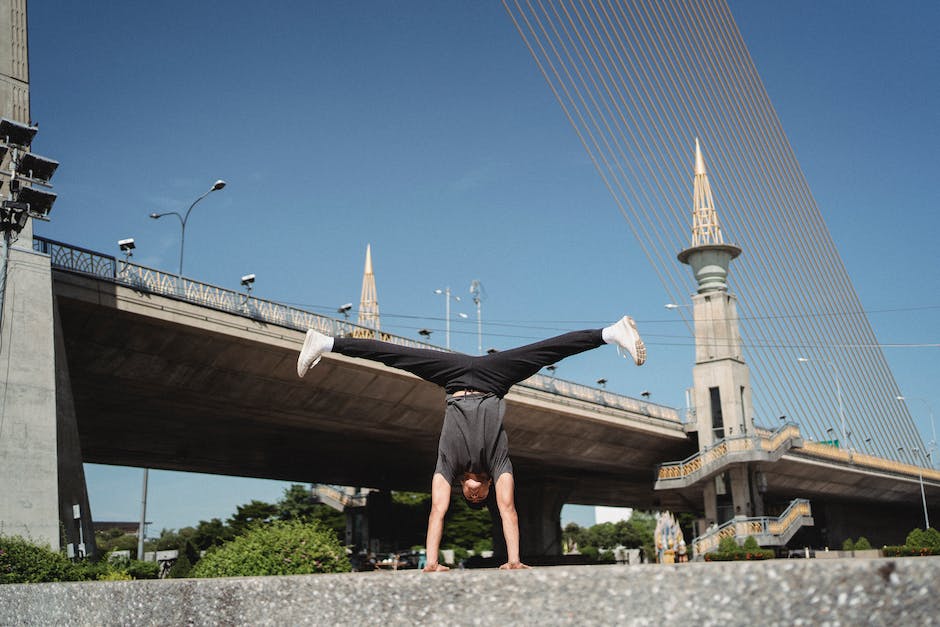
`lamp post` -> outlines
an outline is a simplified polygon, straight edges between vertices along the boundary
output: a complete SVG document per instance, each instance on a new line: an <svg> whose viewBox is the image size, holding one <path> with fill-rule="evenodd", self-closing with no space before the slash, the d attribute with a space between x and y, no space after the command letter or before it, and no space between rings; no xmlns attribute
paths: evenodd
<svg viewBox="0 0 940 627"><path fill-rule="evenodd" d="M925 524L925 530L930 528L929 518L926 501L923 478L922 465L918 463L919 480ZM911 449L916 459L917 454L921 452L920 449L915 447ZM898 452L903 453L903 447L898 447ZM926 453L925 457L929 460L931 455Z"/></svg>
<svg viewBox="0 0 940 627"><path fill-rule="evenodd" d="M929 444L929 450L926 457L930 460L931 467L933 467L933 462L932 455L936 447L937 440L935 427L934 416L931 404L926 399L918 397L908 397L901 395L897 395L896 398L898 401L906 403L909 400L916 400L924 403L927 408L930 421L932 438Z"/></svg>
<svg viewBox="0 0 940 627"><path fill-rule="evenodd" d="M174 215L179 219L181 227L181 232L180 255L177 286L180 293L182 296L182 280L185 238L185 230L188 219L193 208L202 200L211 193L223 189L227 183L223 180L217 180L210 188L210 189L196 199L189 207L184 216L177 212L151 213L149 218L156 219L169 215Z"/></svg>
<svg viewBox="0 0 940 627"><path fill-rule="evenodd" d="M210 189L196 199L189 207L184 216L177 212L151 213L149 218L156 219L169 215L174 215L179 219L181 227L180 259L177 280L177 288L179 295L183 296L182 280L185 234L186 225L191 212L198 203L212 192L220 190L226 186L226 182L220 179L213 184ZM149 469L144 467L143 474L141 517L139 529L138 550L138 559L143 560L143 551L146 519L146 513Z"/></svg>
<svg viewBox="0 0 940 627"><path fill-rule="evenodd" d="M848 435L850 435L847 431L842 399L841 386L841 379L838 368L832 361L825 360L826 365L832 369L836 385L839 416L841 425L841 435L842 439L847 445L849 444ZM800 363L809 363L811 359L804 357L800 357L796 360ZM851 451L851 446L848 447Z"/></svg>
<svg viewBox="0 0 940 627"><path fill-rule="evenodd" d="M457 301L461 300L459 296L452 295L451 290L448 286L443 289L435 289L433 293L440 295L444 295L446 303L445 305L446 327L445 334L446 340L446 347L449 351L451 346L450 343L450 303L452 298Z"/></svg>

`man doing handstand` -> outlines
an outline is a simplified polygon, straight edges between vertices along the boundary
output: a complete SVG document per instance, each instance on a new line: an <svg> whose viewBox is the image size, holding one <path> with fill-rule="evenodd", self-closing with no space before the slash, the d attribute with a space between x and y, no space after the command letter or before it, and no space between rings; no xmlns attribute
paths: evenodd
<svg viewBox="0 0 940 627"><path fill-rule="evenodd" d="M425 572L448 570L437 562L444 520L449 505L452 485L459 484L463 495L471 506L478 506L486 500L495 480L497 506L501 518L508 559L500 568L509 569L528 568L520 561L518 519L514 503L514 483L506 433L503 426L505 407L504 397L513 385L535 374L542 368L570 356L608 344L614 344L627 351L637 365L642 365L646 357L646 350L632 318L626 316L612 325L601 329L575 331L517 348L480 356L409 347L369 339L349 338L333 338L309 329L297 363L297 373L301 377L318 363L323 353L332 352L375 361L410 372L425 380L443 387L447 393L445 414L439 442L438 457L431 488L431 508L426 539L427 557Z"/></svg>

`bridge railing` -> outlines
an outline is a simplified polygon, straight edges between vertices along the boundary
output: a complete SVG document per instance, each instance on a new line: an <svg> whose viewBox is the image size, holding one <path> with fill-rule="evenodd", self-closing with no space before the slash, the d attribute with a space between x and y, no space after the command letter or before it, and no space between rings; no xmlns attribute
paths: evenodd
<svg viewBox="0 0 940 627"><path fill-rule="evenodd" d="M378 339L400 345L446 351L444 348L310 312L288 305L251 296L244 293L200 282L129 262L98 252L45 238L34 236L34 250L49 255L54 267L72 272L90 275L144 292L152 293L249 318L256 321L302 331L313 329L333 337L357 337ZM563 397L649 417L650 421L680 422L679 414L675 409L616 394L592 387L537 374L517 385Z"/></svg>
<svg viewBox="0 0 940 627"><path fill-rule="evenodd" d="M771 433L762 430L753 435L744 435L720 439L710 446L681 461L660 464L658 468L657 479L661 481L690 479L698 475L705 475L731 453L751 451L775 452L792 439L797 439L801 437L798 425L794 423L787 423Z"/></svg>
<svg viewBox="0 0 940 627"><path fill-rule="evenodd" d="M783 513L778 517L736 517L694 539L692 543L693 551L696 556L700 556L717 549L722 539L729 537L736 538L745 538L749 536L758 536L763 545L782 545L792 534L790 532L803 525L804 521L812 516L811 505L807 499L794 499Z"/></svg>
<svg viewBox="0 0 940 627"><path fill-rule="evenodd" d="M806 441L801 454L824 458L848 464L910 476L921 476L926 480L940 481L940 470L914 465L874 456L861 452L843 449L822 443Z"/></svg>

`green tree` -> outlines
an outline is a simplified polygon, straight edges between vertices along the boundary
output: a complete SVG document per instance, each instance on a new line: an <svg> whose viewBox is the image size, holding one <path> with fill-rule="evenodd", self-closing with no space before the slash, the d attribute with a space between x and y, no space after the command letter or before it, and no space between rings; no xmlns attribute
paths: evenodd
<svg viewBox="0 0 940 627"><path fill-rule="evenodd" d="M393 491L391 494L393 503L410 506L420 506L430 501L430 493Z"/></svg>
<svg viewBox="0 0 940 627"><path fill-rule="evenodd" d="M846 538L842 544L842 551L855 551L855 544L852 538Z"/></svg>
<svg viewBox="0 0 940 627"><path fill-rule="evenodd" d="M118 550L130 550L132 555L136 556L138 545L138 537L133 534L127 534L118 529L112 529L102 532L96 532L95 537L96 544L100 553L102 554Z"/></svg>
<svg viewBox="0 0 940 627"><path fill-rule="evenodd" d="M442 543L442 548L459 548L468 549L474 547L478 541L492 537L492 518L487 508L476 510L469 507L462 496L452 496L445 522Z"/></svg>
<svg viewBox="0 0 940 627"><path fill-rule="evenodd" d="M290 521L275 521L263 526L255 526L225 545L210 550L190 573L192 577L254 576L346 572L351 570L345 550L333 533L316 522L309 523L294 520Z"/></svg>
<svg viewBox="0 0 940 627"><path fill-rule="evenodd" d="M872 546L867 538L862 535L855 544L853 549L857 551L867 550L871 550Z"/></svg>
<svg viewBox="0 0 940 627"><path fill-rule="evenodd" d="M278 515L278 506L257 500L253 500L247 504L238 506L236 512L227 522L234 535L241 535L254 525L259 524L268 523Z"/></svg>
<svg viewBox="0 0 940 627"><path fill-rule="evenodd" d="M285 489L283 497L276 504L278 512L277 515L280 520L311 520L318 505L314 500L309 487L299 484L293 484Z"/></svg>
<svg viewBox="0 0 940 627"><path fill-rule="evenodd" d="M218 518L214 518L209 521L199 521L192 538L194 544L200 550L206 550L211 547L220 545L234 537L234 532L228 527Z"/></svg>

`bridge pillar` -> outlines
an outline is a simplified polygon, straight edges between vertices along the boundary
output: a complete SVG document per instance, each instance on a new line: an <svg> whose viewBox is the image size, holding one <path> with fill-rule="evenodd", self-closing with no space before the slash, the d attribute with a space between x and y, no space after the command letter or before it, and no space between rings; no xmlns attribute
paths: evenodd
<svg viewBox="0 0 940 627"><path fill-rule="evenodd" d="M48 257L23 248L10 248L0 341L0 474L3 478L3 488L0 492L0 534L26 537L59 549L63 537L73 553L95 554L95 546L63 341L59 332L52 288L51 264Z"/></svg>
<svg viewBox="0 0 940 627"><path fill-rule="evenodd" d="M561 510L571 492L571 487L563 482L539 480L527 476L516 482L515 503L518 515L520 532L520 554L524 557L560 556L562 552ZM498 557L505 557L505 544L502 538L502 530L494 528L494 551Z"/></svg>

